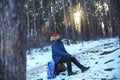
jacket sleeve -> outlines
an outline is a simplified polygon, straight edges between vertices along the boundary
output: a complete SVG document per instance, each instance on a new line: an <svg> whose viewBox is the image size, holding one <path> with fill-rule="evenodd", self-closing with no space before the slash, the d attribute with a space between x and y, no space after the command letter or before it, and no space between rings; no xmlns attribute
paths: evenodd
<svg viewBox="0 0 120 80"><path fill-rule="evenodd" d="M57 54L61 55L62 56L69 56L71 55L66 52L67 51L60 50L59 46L58 46L56 42L52 47L53 51Z"/></svg>

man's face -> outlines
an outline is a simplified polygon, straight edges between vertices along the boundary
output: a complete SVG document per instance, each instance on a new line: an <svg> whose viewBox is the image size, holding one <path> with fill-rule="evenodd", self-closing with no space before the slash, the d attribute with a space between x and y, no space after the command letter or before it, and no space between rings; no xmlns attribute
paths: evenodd
<svg viewBox="0 0 120 80"><path fill-rule="evenodd" d="M58 34L57 39L60 39L60 35L59 36Z"/></svg>

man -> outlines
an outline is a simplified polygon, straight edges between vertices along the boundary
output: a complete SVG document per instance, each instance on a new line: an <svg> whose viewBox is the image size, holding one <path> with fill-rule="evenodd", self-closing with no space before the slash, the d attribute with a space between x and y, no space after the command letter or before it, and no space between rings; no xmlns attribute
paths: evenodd
<svg viewBox="0 0 120 80"><path fill-rule="evenodd" d="M72 71L71 62L73 62L77 67L81 69L82 73L83 72L89 69L91 67L86 67L82 65L77 61L75 57L69 54L64 47L63 43L62 42L59 34L58 33L54 33L54 35L53 33L51 37L52 45L52 57L55 63L55 74L57 74L57 65L60 63L67 63L67 69L69 77L71 75L77 74L73 72Z"/></svg>

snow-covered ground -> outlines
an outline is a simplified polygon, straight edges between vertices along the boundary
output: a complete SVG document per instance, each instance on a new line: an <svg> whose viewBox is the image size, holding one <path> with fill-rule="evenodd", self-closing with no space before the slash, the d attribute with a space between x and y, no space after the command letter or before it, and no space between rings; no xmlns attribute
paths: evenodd
<svg viewBox="0 0 120 80"><path fill-rule="evenodd" d="M120 51L119 47L118 38L109 38L107 39L103 39L95 41L90 41L76 44L72 44L68 46L69 45L65 45L66 50L71 54L75 56L78 61L82 64L86 66L90 66L91 68L87 71L83 73L81 72L79 68L78 68L73 64L72 63L72 68L73 72L76 71L78 71L78 74L70 76L67 75L67 71L63 72L58 76L55 78L50 80L120 80ZM47 63L50 61L52 61L51 52L51 45L50 47L49 45L48 50L49 51L43 52L39 49L33 49L31 52L31 56L29 53L27 56L27 80L48 80L47 77ZM64 72L64 76L63 74Z"/></svg>

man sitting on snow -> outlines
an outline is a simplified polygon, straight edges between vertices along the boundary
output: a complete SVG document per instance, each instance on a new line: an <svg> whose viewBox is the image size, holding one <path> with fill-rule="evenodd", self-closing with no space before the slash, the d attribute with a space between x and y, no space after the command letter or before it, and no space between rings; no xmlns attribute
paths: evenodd
<svg viewBox="0 0 120 80"><path fill-rule="evenodd" d="M57 65L60 63L67 63L67 69L69 77L71 75L77 74L74 72L72 72L71 62L73 62L77 67L81 69L81 72L83 72L89 69L91 67L86 67L82 65L77 61L75 57L69 54L64 47L63 43L62 42L59 34L58 33L54 33L54 35L53 33L51 37L52 45L52 57L55 63L55 72L56 76L58 72L57 69Z"/></svg>

